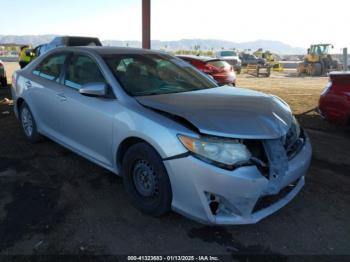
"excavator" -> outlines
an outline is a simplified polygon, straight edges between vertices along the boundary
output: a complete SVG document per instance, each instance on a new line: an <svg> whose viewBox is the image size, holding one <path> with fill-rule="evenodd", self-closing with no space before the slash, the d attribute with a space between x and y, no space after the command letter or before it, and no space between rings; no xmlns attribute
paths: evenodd
<svg viewBox="0 0 350 262"><path fill-rule="evenodd" d="M304 61L298 64L298 75L321 76L326 74L333 70L341 70L341 64L330 55L330 49L334 47L330 44L312 44L308 50L307 54L304 58Z"/></svg>
<svg viewBox="0 0 350 262"><path fill-rule="evenodd" d="M277 55L274 54L267 50L265 51L264 52L262 48L259 48L258 50L254 52L254 54L256 57L265 59L266 61L271 67L273 71L282 72L283 72L284 69L282 64L279 62L277 61L279 60L277 56Z"/></svg>

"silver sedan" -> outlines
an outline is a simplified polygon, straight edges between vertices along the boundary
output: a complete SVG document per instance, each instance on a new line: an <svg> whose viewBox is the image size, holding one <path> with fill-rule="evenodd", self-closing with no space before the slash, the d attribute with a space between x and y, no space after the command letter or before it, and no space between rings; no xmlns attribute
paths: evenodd
<svg viewBox="0 0 350 262"><path fill-rule="evenodd" d="M215 81L180 59L161 52L127 48L88 47L56 48L38 58L22 70L15 72L12 85L12 92L16 113L23 128L25 137L36 143L42 135L47 137L93 162L123 177L125 188L132 204L146 214L160 216L172 209L188 217L207 224L244 224L255 223L278 210L294 198L304 185L304 178L309 166L312 152L309 139L292 114L289 106L277 97L243 89L217 85Z"/></svg>

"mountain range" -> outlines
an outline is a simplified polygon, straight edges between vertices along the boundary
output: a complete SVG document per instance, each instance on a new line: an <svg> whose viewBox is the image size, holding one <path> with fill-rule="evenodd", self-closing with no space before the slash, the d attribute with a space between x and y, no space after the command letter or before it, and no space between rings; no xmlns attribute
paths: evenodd
<svg viewBox="0 0 350 262"><path fill-rule="evenodd" d="M152 40L152 49L163 49L171 51L180 50L190 50L195 48L195 46L199 46L201 50L211 50L230 49L235 48L241 50L256 50L259 48L280 54L303 54L306 52L306 48L294 47L281 41L263 40L259 40L247 42L236 42L213 39L182 39L175 41L168 41ZM56 35L0 35L0 43L30 44L34 46L41 44L50 42ZM141 47L141 42L138 41L103 40L102 43L108 46L118 46Z"/></svg>

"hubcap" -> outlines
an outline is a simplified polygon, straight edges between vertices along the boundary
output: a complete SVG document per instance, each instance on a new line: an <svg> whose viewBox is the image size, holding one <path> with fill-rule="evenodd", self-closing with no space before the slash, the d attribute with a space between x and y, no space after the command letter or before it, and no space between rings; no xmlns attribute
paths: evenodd
<svg viewBox="0 0 350 262"><path fill-rule="evenodd" d="M159 192L158 187L158 180L155 172L149 162L148 162L144 160L140 160L136 162L136 163L133 170L133 180L135 187L139 194L145 197L155 197L157 196Z"/></svg>
<svg viewBox="0 0 350 262"><path fill-rule="evenodd" d="M28 109L26 107L22 109L21 115L22 125L25 132L28 137L30 137L32 135L33 131L33 121L32 116Z"/></svg>

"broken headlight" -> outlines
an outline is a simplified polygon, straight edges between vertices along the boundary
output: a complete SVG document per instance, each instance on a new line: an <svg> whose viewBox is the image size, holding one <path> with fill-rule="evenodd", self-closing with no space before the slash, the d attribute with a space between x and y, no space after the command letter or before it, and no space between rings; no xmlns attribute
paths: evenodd
<svg viewBox="0 0 350 262"><path fill-rule="evenodd" d="M287 139L286 143L289 145L295 142L300 136L301 130L300 125L294 115L293 118L290 130L289 131L286 138Z"/></svg>
<svg viewBox="0 0 350 262"><path fill-rule="evenodd" d="M198 158L202 160L226 169L234 169L235 166L243 165L249 162L251 154L247 147L242 143L238 140L217 138L205 138L207 137L199 138L194 138L186 136L180 135L178 137L184 146Z"/></svg>
<svg viewBox="0 0 350 262"><path fill-rule="evenodd" d="M300 125L298 121L295 117L294 115L293 117L292 128L294 128L297 134L297 137L301 136L300 135L301 129Z"/></svg>

